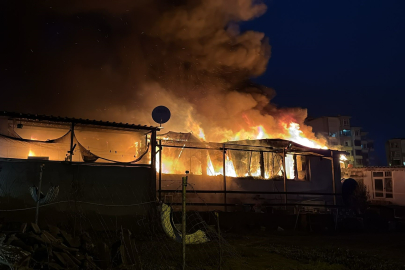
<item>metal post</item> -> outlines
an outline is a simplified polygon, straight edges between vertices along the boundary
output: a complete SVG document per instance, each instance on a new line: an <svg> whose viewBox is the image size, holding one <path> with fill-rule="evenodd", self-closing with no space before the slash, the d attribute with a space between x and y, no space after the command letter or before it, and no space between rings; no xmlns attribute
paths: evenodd
<svg viewBox="0 0 405 270"><path fill-rule="evenodd" d="M226 152L225 145L224 143L223 152L223 177L224 193L224 198L225 212L227 212L227 200L226 189L227 191L226 184Z"/></svg>
<svg viewBox="0 0 405 270"><path fill-rule="evenodd" d="M71 135L70 148L70 152L69 161L72 162L73 160L73 152L74 148L73 144L74 136L74 122L72 122L71 125Z"/></svg>
<svg viewBox="0 0 405 270"><path fill-rule="evenodd" d="M187 180L188 176L186 176L182 178L182 243L183 263L183 270L185 269L186 263L186 194Z"/></svg>
<svg viewBox="0 0 405 270"><path fill-rule="evenodd" d="M251 165L252 153L250 150L249 155L249 162L248 171L248 175L251 176Z"/></svg>
<svg viewBox="0 0 405 270"><path fill-rule="evenodd" d="M332 172L332 176L333 192L333 201L335 206L336 204L336 192L335 188L336 190L335 183L335 177L334 160L334 155L332 150L331 152L331 160Z"/></svg>
<svg viewBox="0 0 405 270"><path fill-rule="evenodd" d="M284 192L287 192L287 188L286 183L287 179L286 170L286 161L285 163L286 155L286 151L287 150L283 149L283 162L284 176L283 180L284 188ZM287 193L285 193L285 196L284 201L287 206ZM285 208L286 210L286 205Z"/></svg>
<svg viewBox="0 0 405 270"><path fill-rule="evenodd" d="M35 224L38 225L39 213L40 198L42 182L43 167L46 165L42 164L40 167L40 176L38 188L37 193L37 198L36 211Z"/></svg>
<svg viewBox="0 0 405 270"><path fill-rule="evenodd" d="M159 140L159 201L162 201L161 194L161 189L162 173L162 142L163 141Z"/></svg>
<svg viewBox="0 0 405 270"><path fill-rule="evenodd" d="M156 198L156 143L157 145L156 138L156 130L152 130L151 135L150 141L151 147L151 171L152 177L151 181L153 186L152 189L154 194L153 197Z"/></svg>
<svg viewBox="0 0 405 270"><path fill-rule="evenodd" d="M260 163L261 177L264 178L265 178L265 171L264 160L264 156L263 151L260 151Z"/></svg>
<svg viewBox="0 0 405 270"><path fill-rule="evenodd" d="M215 212L215 214L217 218L217 224L219 239L219 250L220 248L219 253L219 269L221 269L222 261L222 255L221 238L220 226L219 217L219 213L217 212Z"/></svg>

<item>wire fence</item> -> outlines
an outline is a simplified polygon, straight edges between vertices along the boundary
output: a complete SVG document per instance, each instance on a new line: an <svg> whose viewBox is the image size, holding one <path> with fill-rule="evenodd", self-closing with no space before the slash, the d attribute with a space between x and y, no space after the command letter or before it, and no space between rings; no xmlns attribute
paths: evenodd
<svg viewBox="0 0 405 270"><path fill-rule="evenodd" d="M181 211L169 202L161 203L156 199L156 188L151 182L151 167L93 166L84 166L61 162L1 162L0 183L0 265L14 269L21 267L30 269L182 269L182 244ZM190 210L186 216L186 269L221 269L230 261L237 261L241 259L233 247L225 241L219 229L220 214L209 212L202 216L199 212ZM44 163L42 180L40 176L40 168ZM181 193L181 184L175 190ZM39 210L36 215L37 203L39 201ZM200 203L206 203L201 196ZM39 191L40 180L43 185ZM243 269L250 269L248 265ZM38 224L34 221L38 218Z"/></svg>

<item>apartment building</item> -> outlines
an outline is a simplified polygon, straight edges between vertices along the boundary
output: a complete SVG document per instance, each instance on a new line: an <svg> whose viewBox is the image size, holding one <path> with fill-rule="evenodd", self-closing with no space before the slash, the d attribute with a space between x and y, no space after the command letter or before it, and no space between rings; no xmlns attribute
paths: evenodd
<svg viewBox="0 0 405 270"><path fill-rule="evenodd" d="M396 139L391 139L387 141L385 146L386 150L387 162L389 166L405 166L405 139L403 138L394 138Z"/></svg>
<svg viewBox="0 0 405 270"><path fill-rule="evenodd" d="M364 131L363 132L361 127L352 126L350 122L351 116L324 116L326 117L310 118L306 118L306 124L311 127L316 135L320 135L326 138L331 149L335 148L340 150L348 152L347 161L349 167L359 167L368 166L373 162L374 142L367 137L368 133Z"/></svg>

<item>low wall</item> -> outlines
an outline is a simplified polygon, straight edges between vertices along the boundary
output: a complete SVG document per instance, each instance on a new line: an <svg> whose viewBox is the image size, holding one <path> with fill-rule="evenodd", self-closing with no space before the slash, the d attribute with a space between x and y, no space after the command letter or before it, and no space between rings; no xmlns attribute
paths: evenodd
<svg viewBox="0 0 405 270"><path fill-rule="evenodd" d="M40 168L43 163L42 191L45 195L52 186L59 186L59 194L53 201L46 205L40 207L40 222L45 223L61 223L73 218L76 222L89 223L93 220L94 225L105 226L108 222L115 226L118 219L129 217L149 215L151 207L155 208L155 184L152 180L151 168L146 166L126 166L98 165L94 166L80 163L28 160L0 160L0 217L9 221L33 222L35 218L35 208L36 204L29 191L29 187L38 186L40 175Z"/></svg>

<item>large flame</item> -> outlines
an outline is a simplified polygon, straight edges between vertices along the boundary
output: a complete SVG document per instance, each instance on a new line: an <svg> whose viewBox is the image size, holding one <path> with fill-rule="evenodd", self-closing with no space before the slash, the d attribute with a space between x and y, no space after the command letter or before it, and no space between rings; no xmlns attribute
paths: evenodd
<svg viewBox="0 0 405 270"><path fill-rule="evenodd" d="M35 156L35 153L31 150L29 150L28 156L33 157L31 156Z"/></svg>
<svg viewBox="0 0 405 270"><path fill-rule="evenodd" d="M288 140L307 147L321 149L327 149L326 143L318 139L311 133L309 137L305 135L299 124L295 122L286 122L280 124L280 129L275 132L266 130L264 125L254 125L245 115L243 119L250 127L246 129L243 128L236 132L231 132L227 131L222 133L223 137L222 142L244 140L269 139L281 139ZM185 170L190 170L192 161L192 157L187 155L187 164L180 165L178 161L183 153L184 147L178 155L170 158L163 156L162 173L184 173ZM201 174L205 171L208 176L214 176L223 175L223 160L214 162L207 153L207 164L201 164L201 168L197 171ZM285 160L285 170L287 179L293 179L297 176L294 170L297 165L294 164L295 160L293 155L287 153ZM203 141L206 141L206 135L200 124L193 121L190 115L187 125L191 132ZM226 176L233 177L238 177L232 157L226 153L225 160L225 170ZM238 176L253 177L262 177L261 168L256 166L252 171ZM270 176L269 173L266 169L264 176L267 180ZM282 169L276 174L279 176L283 176ZM157 158L156 164L159 172L159 158Z"/></svg>

